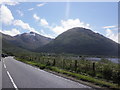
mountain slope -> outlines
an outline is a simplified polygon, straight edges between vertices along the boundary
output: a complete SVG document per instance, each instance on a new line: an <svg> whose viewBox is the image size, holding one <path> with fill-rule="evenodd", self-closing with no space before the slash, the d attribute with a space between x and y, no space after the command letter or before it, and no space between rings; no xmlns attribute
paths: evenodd
<svg viewBox="0 0 120 90"><path fill-rule="evenodd" d="M15 38L11 36L0 33L1 37L0 36L0 40L2 40L2 52L5 53L12 55L15 54L13 55L24 53L22 52L27 53L30 52L26 50L18 47L12 43L10 42L16 39Z"/></svg>
<svg viewBox="0 0 120 90"><path fill-rule="evenodd" d="M77 27L75 28L73 28L63 33L56 38L48 44L44 46L43 47L38 49L40 53L41 52L45 52L60 53L70 53L84 55L99 55L116 56L118 53L118 44L111 40L103 36L88 29Z"/></svg>
<svg viewBox="0 0 120 90"><path fill-rule="evenodd" d="M30 50L33 50L44 45L48 44L52 39L48 38L33 32L29 32L31 33L24 33L20 35L15 36L16 39L13 43L22 48Z"/></svg>
<svg viewBox="0 0 120 90"><path fill-rule="evenodd" d="M34 49L35 49L44 45L50 42L52 39L48 38L33 32L29 32L31 33L25 33L18 35L17 35L13 37L8 35L3 35L3 39L6 39L4 41L8 42L14 45L14 46L18 46L17 47L29 50L34 51Z"/></svg>

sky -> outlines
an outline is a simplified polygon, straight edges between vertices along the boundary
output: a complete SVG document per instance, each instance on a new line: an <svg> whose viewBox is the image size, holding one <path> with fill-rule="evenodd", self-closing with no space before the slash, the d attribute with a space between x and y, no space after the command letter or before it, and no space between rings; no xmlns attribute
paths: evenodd
<svg viewBox="0 0 120 90"><path fill-rule="evenodd" d="M115 41L116 42L118 42L118 35L120 35L120 33L118 33L118 3L116 2L20 2L14 2L10 3L5 3L1 4L0 10L1 14L1 19L2 27L0 31L0 32L13 36L23 33L32 31L47 37L54 38L71 28L76 27L81 27L89 29L97 33L99 33Z"/></svg>

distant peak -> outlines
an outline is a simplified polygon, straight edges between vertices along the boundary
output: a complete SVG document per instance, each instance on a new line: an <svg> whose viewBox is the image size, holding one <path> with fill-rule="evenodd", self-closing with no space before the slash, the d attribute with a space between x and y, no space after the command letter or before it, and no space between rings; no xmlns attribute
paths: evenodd
<svg viewBox="0 0 120 90"><path fill-rule="evenodd" d="M73 29L87 29L83 27L72 27L74 28L70 28Z"/></svg>
<svg viewBox="0 0 120 90"><path fill-rule="evenodd" d="M35 36L37 34L34 32L30 32L29 35L31 35Z"/></svg>
<svg viewBox="0 0 120 90"><path fill-rule="evenodd" d="M30 32L30 34L35 34L35 32Z"/></svg>
<svg viewBox="0 0 120 90"><path fill-rule="evenodd" d="M21 34L24 35L35 36L37 34L34 32L27 32L29 33L25 33Z"/></svg>

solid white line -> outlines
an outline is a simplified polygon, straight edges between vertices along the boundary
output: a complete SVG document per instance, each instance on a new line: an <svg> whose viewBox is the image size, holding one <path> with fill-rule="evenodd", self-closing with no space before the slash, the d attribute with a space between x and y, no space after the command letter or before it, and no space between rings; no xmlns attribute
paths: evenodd
<svg viewBox="0 0 120 90"><path fill-rule="evenodd" d="M7 73L15 89L18 90L18 89L11 76L9 72L7 70Z"/></svg>
<svg viewBox="0 0 120 90"><path fill-rule="evenodd" d="M6 65L4 63L4 68L6 68Z"/></svg>

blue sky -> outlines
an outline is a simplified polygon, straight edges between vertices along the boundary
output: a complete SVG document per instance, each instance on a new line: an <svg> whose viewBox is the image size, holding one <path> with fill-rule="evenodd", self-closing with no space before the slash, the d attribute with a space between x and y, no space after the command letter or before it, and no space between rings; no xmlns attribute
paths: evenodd
<svg viewBox="0 0 120 90"><path fill-rule="evenodd" d="M94 31L95 32L101 33L103 35L117 42L118 40L118 32L117 28L118 20L118 3L116 2L25 2L21 3L16 3L13 5L7 4L1 5L2 15L3 19L2 30L3 33L8 34L14 36L14 35L26 32L34 31L35 32L45 36L54 38L63 32L73 27L82 27L90 29ZM6 19L7 17L7 21Z"/></svg>

